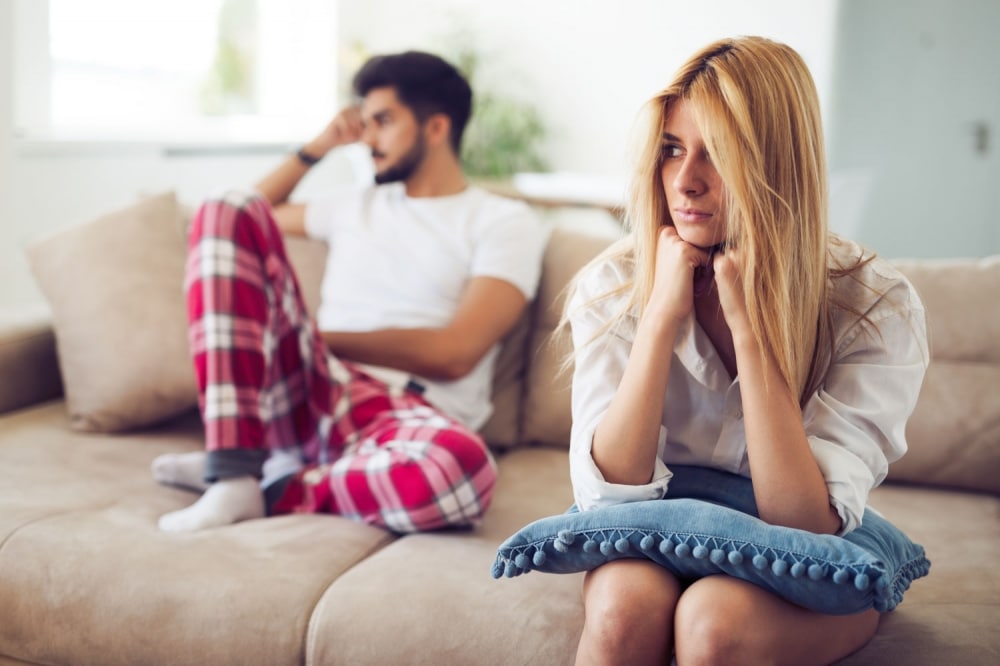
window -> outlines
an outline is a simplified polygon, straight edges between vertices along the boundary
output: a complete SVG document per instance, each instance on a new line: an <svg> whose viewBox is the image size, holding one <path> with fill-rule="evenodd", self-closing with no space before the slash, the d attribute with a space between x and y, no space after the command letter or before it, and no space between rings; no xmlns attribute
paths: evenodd
<svg viewBox="0 0 1000 666"><path fill-rule="evenodd" d="M46 3L21 0L16 17L21 44L15 47L19 75L15 121L22 137L44 139L176 141L186 142L285 141L301 139L304 127L313 132L332 115L337 105L336 0L50 0ZM45 39L30 40L32 33Z"/></svg>

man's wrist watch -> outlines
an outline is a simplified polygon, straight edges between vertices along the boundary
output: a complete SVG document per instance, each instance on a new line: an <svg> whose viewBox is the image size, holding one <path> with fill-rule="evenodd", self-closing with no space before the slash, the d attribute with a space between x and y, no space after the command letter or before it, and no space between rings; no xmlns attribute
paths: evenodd
<svg viewBox="0 0 1000 666"><path fill-rule="evenodd" d="M304 166L311 167L318 163L322 158L311 155L304 148L300 148L296 153L297 157Z"/></svg>

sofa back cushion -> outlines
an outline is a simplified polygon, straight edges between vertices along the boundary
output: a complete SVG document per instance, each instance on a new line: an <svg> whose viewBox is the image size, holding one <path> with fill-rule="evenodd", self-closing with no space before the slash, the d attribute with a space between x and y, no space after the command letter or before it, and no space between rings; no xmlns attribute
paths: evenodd
<svg viewBox="0 0 1000 666"><path fill-rule="evenodd" d="M570 395L572 368L562 371L563 361L572 349L568 332L555 333L565 302L567 284L578 271L617 239L613 236L577 231L564 226L553 230L543 260L543 268L535 310L536 314L535 325L528 342L528 363L522 437L528 443L568 447L571 422Z"/></svg>
<svg viewBox="0 0 1000 666"><path fill-rule="evenodd" d="M1000 255L984 259L920 260L898 260L893 262L911 281L921 296L927 312L931 359L915 412L908 423L907 438L909 449L905 456L890 467L888 478L895 481L931 484L1000 493L1000 316Z"/></svg>

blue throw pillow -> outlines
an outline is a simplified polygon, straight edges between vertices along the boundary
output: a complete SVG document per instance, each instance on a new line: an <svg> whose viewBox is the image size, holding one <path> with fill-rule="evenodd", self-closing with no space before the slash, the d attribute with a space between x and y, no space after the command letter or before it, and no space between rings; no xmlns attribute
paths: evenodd
<svg viewBox="0 0 1000 666"><path fill-rule="evenodd" d="M821 535L802 530L772 525L759 519L750 479L704 467L670 466L674 474L666 499L625 503L579 513L574 506L567 513L535 521L515 533L500 546L492 571L493 578L511 577L534 570L552 573L569 573L590 570L610 561L625 558L645 558L665 567L684 580L722 573L754 583L793 603L827 614L851 614L871 608L889 612L899 603L912 581L927 574L930 566L923 549L872 509L865 510L861 526L844 536Z"/></svg>

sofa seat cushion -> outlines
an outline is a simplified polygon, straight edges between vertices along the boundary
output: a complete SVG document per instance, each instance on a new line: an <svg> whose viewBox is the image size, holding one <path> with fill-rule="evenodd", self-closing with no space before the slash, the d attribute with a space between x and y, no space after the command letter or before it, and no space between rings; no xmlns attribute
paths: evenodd
<svg viewBox="0 0 1000 666"><path fill-rule="evenodd" d="M393 538L387 532L332 516L289 516L246 522L223 528L181 535L162 533L156 527L156 513L151 502L134 503L125 498L99 509L51 515L22 527L9 538L0 552L0 596L10 600L0 632L0 652L38 663L162 664L302 664L304 638L314 604L332 580Z"/></svg>
<svg viewBox="0 0 1000 666"><path fill-rule="evenodd" d="M580 601L581 575L525 578L523 585L499 585L488 576L497 543L519 524L565 508L572 501L565 450L520 448L499 457L500 472L494 502L482 526L474 531L411 535L395 541L336 580L318 604L310 631L307 664L475 664L479 663L548 664L571 663L583 622L583 610Z"/></svg>
<svg viewBox="0 0 1000 666"><path fill-rule="evenodd" d="M64 403L58 402L0 417L0 601L0 654L38 664L215 664L236 663L302 664L307 628L314 604L335 578L395 538L386 531L333 516L290 516L252 521L191 534L166 534L156 527L158 516L192 503L194 494L156 484L150 477L149 463L160 452L194 450L202 444L196 412L139 435L71 434Z"/></svg>
<svg viewBox="0 0 1000 666"><path fill-rule="evenodd" d="M881 666L885 664L950 664L983 665L1000 663L1000 635L996 630L1000 615L1000 577L993 563L1000 548L1000 498L990 495L893 484L886 484L872 491L870 505L882 512L916 541L923 544L933 565L929 575L912 586L902 604L894 611L882 616L877 634L864 649L852 655L838 666Z"/></svg>
<svg viewBox="0 0 1000 666"><path fill-rule="evenodd" d="M1000 497L986 494L893 484L885 484L872 491L869 504L889 518L912 539L925 547L927 557L934 563L928 576L916 582L907 593L901 609L916 604L932 604L967 603L992 608L992 621L1000 620L1000 576L994 563L1000 550ZM1000 633L995 646L1000 650Z"/></svg>
<svg viewBox="0 0 1000 666"><path fill-rule="evenodd" d="M160 503L165 507L191 498L188 494L176 495L171 503L171 490L156 486L150 477L149 466L154 456L171 451L197 450L202 444L201 425L196 413L190 412L144 432L118 435L98 434L75 434L69 431L69 417L64 401L53 401L0 417L0 464L4 477L0 487L0 543L21 526L51 515L97 509L133 496Z"/></svg>

